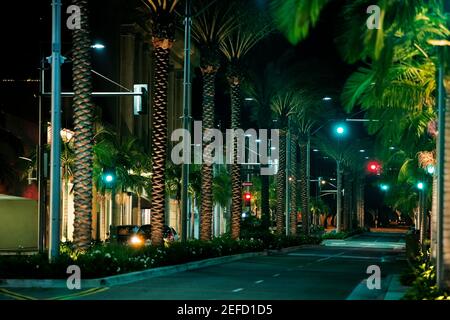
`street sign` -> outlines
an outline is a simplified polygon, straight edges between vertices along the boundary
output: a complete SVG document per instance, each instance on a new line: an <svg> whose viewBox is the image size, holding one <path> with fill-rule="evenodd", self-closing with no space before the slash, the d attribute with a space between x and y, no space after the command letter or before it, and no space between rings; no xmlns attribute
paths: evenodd
<svg viewBox="0 0 450 320"><path fill-rule="evenodd" d="M251 182L244 182L243 181L242 186L246 187L253 186L253 183Z"/></svg>

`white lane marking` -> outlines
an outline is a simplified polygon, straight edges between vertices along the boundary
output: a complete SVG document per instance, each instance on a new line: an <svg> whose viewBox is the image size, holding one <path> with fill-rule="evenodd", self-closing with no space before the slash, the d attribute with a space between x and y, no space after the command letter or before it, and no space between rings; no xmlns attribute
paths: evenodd
<svg viewBox="0 0 450 320"><path fill-rule="evenodd" d="M337 257L341 256L346 252L342 252L335 255L333 255L323 258L319 259L315 262L320 262L324 261Z"/></svg>
<svg viewBox="0 0 450 320"><path fill-rule="evenodd" d="M281 275L277 273L278 274L274 274L273 277L279 277Z"/></svg>
<svg viewBox="0 0 450 320"><path fill-rule="evenodd" d="M259 280L254 282L256 283L254 284L259 284L265 281L263 280Z"/></svg>
<svg viewBox="0 0 450 320"><path fill-rule="evenodd" d="M231 291L235 293L236 293L241 291L245 289L242 288L238 288L233 290Z"/></svg>

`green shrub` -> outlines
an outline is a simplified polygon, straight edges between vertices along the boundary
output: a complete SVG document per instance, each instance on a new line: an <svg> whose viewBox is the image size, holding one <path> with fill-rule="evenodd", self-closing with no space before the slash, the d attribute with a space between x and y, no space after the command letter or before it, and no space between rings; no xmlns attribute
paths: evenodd
<svg viewBox="0 0 450 320"><path fill-rule="evenodd" d="M403 273L400 280L402 284L411 286L403 298L405 300L442 300L446 299L450 300L450 293L439 290L436 284L436 273L435 266L432 265L429 254L420 254L412 263L410 269Z"/></svg>

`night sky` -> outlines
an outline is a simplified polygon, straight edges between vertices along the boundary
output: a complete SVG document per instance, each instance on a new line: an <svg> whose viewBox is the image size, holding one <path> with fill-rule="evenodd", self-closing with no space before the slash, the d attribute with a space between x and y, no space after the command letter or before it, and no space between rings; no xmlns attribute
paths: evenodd
<svg viewBox="0 0 450 320"><path fill-rule="evenodd" d="M12 1L3 2L0 16L2 41L0 79L10 79L21 80L38 78L38 69L40 56L50 55L51 25L51 0L46 0L20 2ZM313 28L308 38L295 47L289 44L282 35L276 34L271 36L254 49L257 53L264 52L264 54L252 54L253 63L264 65L268 62L276 59L287 51L292 51L298 61L302 62L309 69L299 75L307 80L309 70L314 69L325 75L327 80L322 82L324 96L333 96L332 106L338 111L337 119L344 119L349 116L344 114L339 102L339 94L349 74L356 68L343 62L337 51L335 40L339 23L339 17L336 13L342 4L342 0L334 0L326 7L317 26ZM37 99L38 83L17 82L13 84L0 82L0 111L14 114L37 123ZM92 39L100 38L112 29L107 23L115 23L101 17L101 11L109 4L118 2L101 1L89 1L96 6L90 10L95 13L92 25ZM312 162L312 178L321 175L335 176L334 162L322 158L325 155L313 153ZM217 121L222 124L229 123L228 92L218 90L217 95L218 105L217 110ZM349 123L351 134L363 138L367 137L363 124ZM63 52L70 50L70 33L63 31ZM198 79L194 79L193 99L198 99L199 93L199 86ZM366 199L374 205L379 201L379 194ZM263 11L267 0L254 0ZM199 118L201 114L199 109L193 109L193 118ZM104 62L102 70L108 70L108 63ZM369 194L375 194L375 188L369 188ZM63 1L63 9L67 6L70 1ZM65 70L70 79L70 68ZM127 1L127 7L132 5L133 1ZM62 85L70 87L70 81ZM103 61L107 61L107 56L102 56Z"/></svg>

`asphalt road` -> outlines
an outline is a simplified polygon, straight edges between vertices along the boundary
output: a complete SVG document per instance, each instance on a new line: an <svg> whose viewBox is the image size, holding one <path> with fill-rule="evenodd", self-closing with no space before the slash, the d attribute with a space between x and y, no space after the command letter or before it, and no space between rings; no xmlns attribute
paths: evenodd
<svg viewBox="0 0 450 320"><path fill-rule="evenodd" d="M168 300L238 300L242 299L265 300L324 299L328 300L363 299L383 299L394 274L400 274L406 266L404 259L404 251L395 247L386 247L386 243L403 243L402 234L376 234L372 233L353 238L345 241L345 246L311 246L287 253L256 257L204 268L107 288L82 289L78 292L60 289L0 289L0 299L52 299L73 300L77 299L92 300L115 300L130 299L155 300L159 299ZM369 265L378 265L381 271L381 289L368 290L364 281L371 275L366 273ZM384 244L378 248L375 244L367 248L367 242Z"/></svg>

